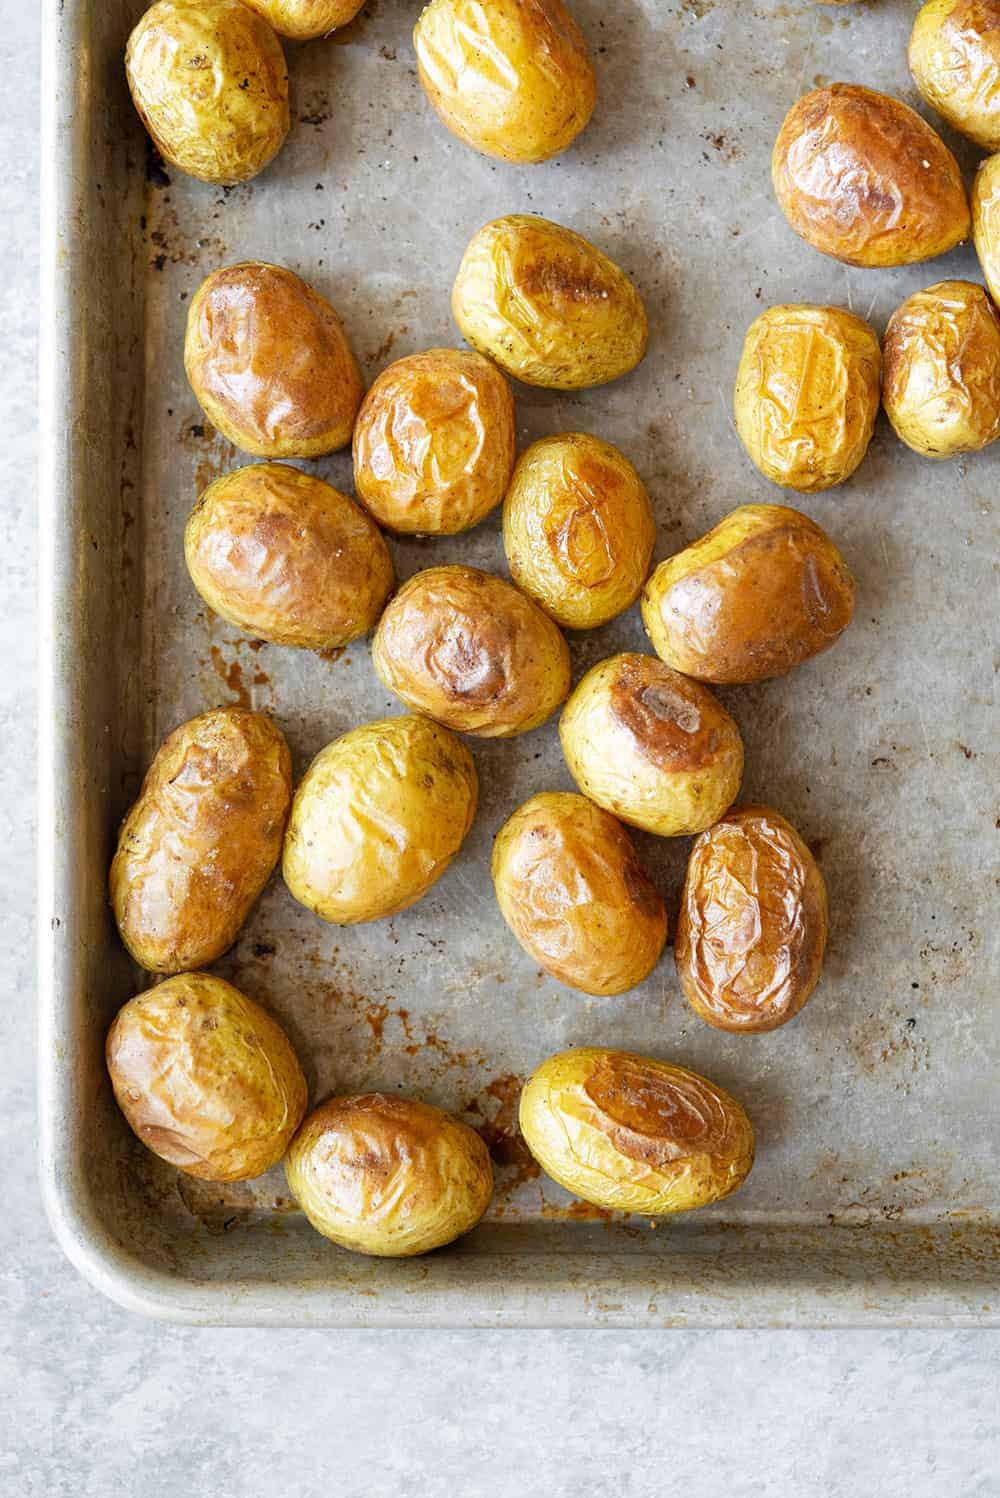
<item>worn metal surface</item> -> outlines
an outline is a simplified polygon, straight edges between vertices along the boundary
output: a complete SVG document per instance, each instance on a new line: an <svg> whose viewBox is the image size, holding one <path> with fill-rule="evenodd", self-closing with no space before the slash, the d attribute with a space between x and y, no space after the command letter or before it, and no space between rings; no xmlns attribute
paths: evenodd
<svg viewBox="0 0 1000 1498"><path fill-rule="evenodd" d="M746 794L775 803L811 842L830 886L831 944L822 986L793 1025L764 1037L727 1036L701 1025L683 1004L669 952L644 988L617 1000L586 1000L541 975L501 923L487 874L491 839L503 819L534 790L569 787L553 724L512 743L472 743L485 794L463 855L426 899L394 921L342 930L322 926L274 880L219 971L274 1008L298 1044L316 1100L334 1088L405 1087L482 1127L497 1160L498 1196L485 1224L460 1246L415 1263L366 1262L329 1246L291 1212L281 1173L221 1191L178 1176L135 1145L112 1105L100 1057L105 1024L139 981L119 949L105 903L105 875L116 827L155 743L177 722L211 705L240 700L273 713L290 738L298 770L336 733L396 707L376 680L363 641L332 660L248 641L208 615L186 577L180 537L199 489L241 458L206 425L184 381L181 352L185 307L203 274L248 256L288 263L335 301L369 379L393 356L459 340L449 315L450 282L467 239L490 216L537 210L592 237L635 276L650 310L651 351L634 376L583 395L518 389L520 439L583 427L622 446L651 487L665 556L743 502L783 499L743 457L728 411L744 328L767 303L808 299L851 305L879 327L908 292L946 276L977 274L971 250L907 271L850 271L814 253L787 230L770 193L769 149L787 105L813 82L844 78L913 97L904 62L911 6L639 0L574 6L595 50L603 96L590 129L561 160L523 170L489 162L460 145L432 117L416 81L408 35L417 6L374 0L338 39L290 49L294 129L278 162L255 183L225 193L152 167L128 102L119 59L141 0L48 3L46 274L42 531L44 612L41 885L42 1172L53 1222L70 1255L108 1294L155 1315L218 1322L521 1324L961 1323L998 1321L997 1068L995 591L997 452L935 467L906 451L881 420L869 456L850 484L800 503L839 543L859 579L858 616L838 648L780 681L721 693L747 739ZM610 1221L538 1176L513 1127L519 1080L553 1049L596 1041L679 1059L716 1078L745 1102L758 1130L758 1165L738 1196L679 1222ZM439 560L503 569L496 519L463 538L391 543L401 577ZM572 641L575 675L616 648L646 648L637 611ZM646 863L675 907L688 841L639 840ZM304 465L350 490L348 457Z"/></svg>

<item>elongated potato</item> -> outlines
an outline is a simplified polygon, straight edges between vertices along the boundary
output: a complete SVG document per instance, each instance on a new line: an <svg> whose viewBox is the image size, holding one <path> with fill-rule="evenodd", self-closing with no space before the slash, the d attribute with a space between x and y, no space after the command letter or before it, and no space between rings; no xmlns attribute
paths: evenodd
<svg viewBox="0 0 1000 1498"><path fill-rule="evenodd" d="M364 0L242 0L266 19L277 33L297 41L304 41L322 37L349 23L362 7Z"/></svg>
<svg viewBox="0 0 1000 1498"><path fill-rule="evenodd" d="M995 303L1000 299L1000 155L994 155L982 162L975 176L971 197L972 207L972 236L986 284Z"/></svg>
<svg viewBox="0 0 1000 1498"><path fill-rule="evenodd" d="M267 717L239 707L225 707L209 711L179 726L165 739L147 773L139 797L124 820L110 874L111 899L122 940L139 965L153 973L174 973L201 968L215 960L232 944L278 860L291 799L291 758L282 733Z"/></svg>
<svg viewBox="0 0 1000 1498"><path fill-rule="evenodd" d="M927 0L916 16L909 44L909 66L921 95L950 125L989 152L1000 150L1000 4L995 0Z"/></svg>

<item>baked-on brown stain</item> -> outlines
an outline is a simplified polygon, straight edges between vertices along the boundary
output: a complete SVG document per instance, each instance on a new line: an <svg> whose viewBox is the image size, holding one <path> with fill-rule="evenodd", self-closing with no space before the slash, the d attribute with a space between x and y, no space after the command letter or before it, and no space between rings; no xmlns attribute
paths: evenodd
<svg viewBox="0 0 1000 1498"><path fill-rule="evenodd" d="M650 657L631 655L622 658L622 664L611 686L610 697L612 715L631 733L644 756L657 765L670 770L700 769L710 763L717 752L719 740L718 728L705 713L704 691L695 683Z"/></svg>

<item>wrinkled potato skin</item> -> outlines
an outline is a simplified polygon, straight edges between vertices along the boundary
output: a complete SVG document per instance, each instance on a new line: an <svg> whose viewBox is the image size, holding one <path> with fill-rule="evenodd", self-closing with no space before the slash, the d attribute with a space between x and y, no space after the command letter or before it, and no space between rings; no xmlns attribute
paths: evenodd
<svg viewBox="0 0 1000 1498"><path fill-rule="evenodd" d="M634 603L648 574L657 532L649 496L634 467L616 447L588 434L568 433L536 440L519 458L503 508L503 540L513 581L540 604L563 628L588 629L606 623Z"/></svg>
<svg viewBox="0 0 1000 1498"><path fill-rule="evenodd" d="M149 1149L188 1175L213 1182L231 1182L260 1176L283 1157L307 1107L307 1085L295 1053L283 1029L265 1010L227 982L204 973L186 973L168 979L131 999L119 1012L107 1036L106 1059L116 1099L132 1130Z"/></svg>
<svg viewBox="0 0 1000 1498"><path fill-rule="evenodd" d="M317 650L341 647L373 628L394 582L393 566L383 538L367 514L350 499L317 478L279 463L243 467L218 479L199 497L185 530L185 555L192 582L208 606L218 615L253 637L274 643Z"/></svg>
<svg viewBox="0 0 1000 1498"><path fill-rule="evenodd" d="M486 1145L473 1129L442 1110L396 1094L372 1093L334 1098L311 1113L293 1141L284 1164L290 1190L314 1228L341 1247L364 1254L388 1257L414 1256L441 1247L475 1227L490 1204L493 1188L492 1166Z"/></svg>
<svg viewBox="0 0 1000 1498"><path fill-rule="evenodd" d="M958 164L939 136L910 108L894 98L854 85L838 83L806 93L789 111L779 133L773 154L772 175L777 199L792 229L819 251L850 265L884 267L918 262L946 252L969 236L969 208Z"/></svg>
<svg viewBox="0 0 1000 1498"><path fill-rule="evenodd" d="M753 322L746 336L737 377L734 406L737 431L753 463L771 482L803 492L819 492L843 482L857 469L870 443L880 403L881 353L875 330L854 314L832 306L782 305L769 308Z"/></svg>
<svg viewBox="0 0 1000 1498"><path fill-rule="evenodd" d="M560 738L567 766L583 794L627 823L664 837L699 833L723 814L738 794L743 769L743 744L736 724L709 690L668 667L654 657L627 653L611 657L588 671L574 691L561 715Z"/></svg>
<svg viewBox="0 0 1000 1498"><path fill-rule="evenodd" d="M972 207L972 236L986 284L995 303L1000 297L1000 155L993 155L982 162L975 176L971 197Z"/></svg>
<svg viewBox="0 0 1000 1498"><path fill-rule="evenodd" d="M952 127L989 152L1000 150L1000 4L995 0L929 0L916 15L909 46L909 66L921 95Z"/></svg>
<svg viewBox="0 0 1000 1498"><path fill-rule="evenodd" d="M712 1027L738 1033L764 1032L778 1028L800 1011L818 983L826 945L828 922L825 883L812 855L793 827L772 808L757 805L734 808L695 841L688 866L673 951L682 989L695 1012Z"/></svg>
<svg viewBox="0 0 1000 1498"><path fill-rule="evenodd" d="M158 0L142 17L130 36L126 52L127 78L135 107L163 158L191 176L216 184L231 185L253 178L268 165L283 144L290 125L287 72L282 48L272 29L239 0Z"/></svg>
<svg viewBox="0 0 1000 1498"><path fill-rule="evenodd" d="M534 215L517 214L490 222L473 237L463 257L452 292L452 313L465 340L523 383L557 389L580 389L607 383L635 368L645 353L648 335L646 314L639 293L622 269L577 233Z"/></svg>
<svg viewBox="0 0 1000 1498"><path fill-rule="evenodd" d="M983 448L1000 437L1000 319L984 288L971 282L944 281L913 295L890 317L883 345L884 372L883 401L887 416L901 440L923 456L939 460Z"/></svg>
<svg viewBox="0 0 1000 1498"><path fill-rule="evenodd" d="M596 79L583 35L561 0L494 0L486 7L478 0L431 0L416 23L414 38L420 81L438 116L452 133L481 153L509 162L525 164L543 161L563 151L587 125L596 103Z"/></svg>
<svg viewBox="0 0 1000 1498"><path fill-rule="evenodd" d="M749 505L734 510L710 532L658 566L647 583L642 602L643 623L658 656L675 669L697 679L715 683L747 683L782 675L807 659L833 646L853 618L855 583L843 559L824 531L806 516L785 506Z"/></svg>
<svg viewBox="0 0 1000 1498"><path fill-rule="evenodd" d="M546 1060L527 1081L520 1098L520 1129L534 1157L555 1181L582 1199L602 1208L655 1216L694 1209L722 1199L738 1189L753 1166L754 1130L742 1106L713 1082L685 1068L627 1052L589 1046L560 1053Z"/></svg>
<svg viewBox="0 0 1000 1498"><path fill-rule="evenodd" d="M305 41L320 38L349 23L362 7L364 0L242 0L245 4L265 18L276 32L295 41Z"/></svg>
<svg viewBox="0 0 1000 1498"><path fill-rule="evenodd" d="M263 262L244 262L215 271L200 285L189 310L185 346L185 369L192 389L206 416L228 441L249 454L263 458L314 457L335 451L349 443L364 390L361 374L333 306L290 270Z"/></svg>
<svg viewBox="0 0 1000 1498"><path fill-rule="evenodd" d="M423 570L406 582L385 610L374 638L372 656L378 678L408 706L457 731L488 737L509 737L537 727L547 720L568 695L571 671L568 646L557 626L535 603L503 579L472 568L449 565Z"/></svg>
<svg viewBox="0 0 1000 1498"><path fill-rule="evenodd" d="M147 773L139 797L124 820L110 872L111 899L122 940L137 963L151 973L176 973L205 967L230 947L277 863L291 800L291 758L283 734L268 718L237 706L209 711L179 726L164 740Z"/></svg>
<svg viewBox="0 0 1000 1498"><path fill-rule="evenodd" d="M379 523L398 533L455 534L476 525L502 501L513 470L516 448L516 423L513 396L505 376L488 360L474 351L440 348L399 359L380 374L370 388L357 418L353 446L355 484L359 497Z"/></svg>

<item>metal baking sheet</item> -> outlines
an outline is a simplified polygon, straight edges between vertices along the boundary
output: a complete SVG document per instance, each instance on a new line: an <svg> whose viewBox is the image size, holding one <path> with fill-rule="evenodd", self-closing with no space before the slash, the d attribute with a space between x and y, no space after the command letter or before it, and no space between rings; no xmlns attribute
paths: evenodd
<svg viewBox="0 0 1000 1498"><path fill-rule="evenodd" d="M289 50L295 119L285 152L257 183L223 192L159 168L129 107L120 57L142 0L47 0L42 508L41 1171L53 1224L69 1255L100 1288L132 1308L173 1319L217 1323L643 1325L998 1323L998 1178L996 565L998 450L938 466L918 460L880 423L868 457L850 484L801 503L840 543L860 584L857 618L838 648L779 681L722 692L747 741L746 795L770 800L804 832L828 879L833 929L823 985L795 1023L771 1035L732 1038L699 1024L682 1002L669 951L645 987L621 999L586 1000L542 975L502 925L487 876L492 835L529 793L570 786L553 724L512 743L472 742L485 795L464 853L425 900L393 921L339 931L296 906L276 877L218 971L273 1007L298 1044L316 1100L332 1089L404 1088L457 1111L485 1132L497 1162L497 1197L485 1224L455 1247L415 1262L366 1261L328 1245L292 1210L280 1170L253 1184L217 1189L179 1177L136 1146L114 1109L102 1064L102 1036L115 1009L142 981L116 943L104 883L117 824L158 741L175 723L212 705L239 700L276 715L301 770L321 745L354 724L398 709L375 678L364 641L331 659L249 642L207 614L186 577L180 537L189 507L206 482L242 459L206 425L182 377L182 327L189 299L204 273L245 256L283 261L317 285L338 306L369 379L394 356L459 340L449 314L450 283L467 238L490 217L536 210L590 236L633 274L650 309L650 354L634 375L581 395L518 389L519 439L582 427L622 446L653 494L663 557L743 502L783 499L745 460L729 417L736 362L745 326L769 302L808 300L849 305L881 327L905 294L946 276L977 276L970 249L906 271L852 271L814 253L787 230L770 193L769 150L787 106L814 82L846 78L914 98L904 59L912 6L893 0L839 7L765 0L574 0L599 68L601 101L590 129L562 159L530 169L495 164L462 147L433 118L416 80L409 37L417 5L373 0L341 36ZM519 1081L552 1050L595 1041L681 1059L744 1099L758 1130L758 1165L738 1196L677 1222L615 1219L575 1201L536 1172L515 1132ZM497 518L460 539L391 543L400 576L442 560L503 569ZM606 653L646 645L637 612L571 642L576 676ZM642 838L641 853L675 908L688 842ZM350 490L348 457L305 465Z"/></svg>

